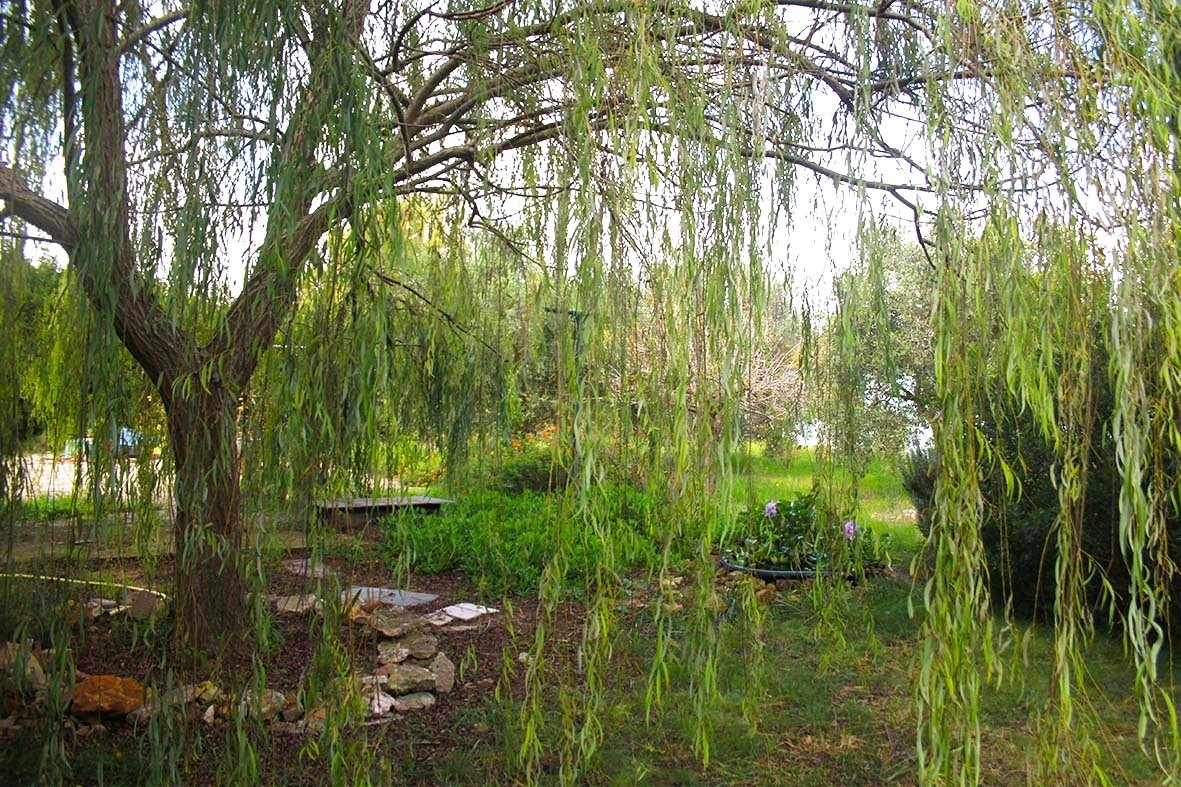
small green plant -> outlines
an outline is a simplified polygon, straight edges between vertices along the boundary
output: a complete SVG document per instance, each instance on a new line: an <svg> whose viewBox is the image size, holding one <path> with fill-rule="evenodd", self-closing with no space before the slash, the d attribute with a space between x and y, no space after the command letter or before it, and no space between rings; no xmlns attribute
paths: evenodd
<svg viewBox="0 0 1181 787"><path fill-rule="evenodd" d="M499 472L499 487L507 493L562 491L568 482L568 472L555 457L552 447L544 445L535 445L527 448L505 460Z"/></svg>
<svg viewBox="0 0 1181 787"><path fill-rule="evenodd" d="M471 576L480 590L513 594L534 590L550 546L555 516L543 495L532 493L514 495L486 492L466 496L435 514L402 513L386 519L386 555L391 563L402 562L407 568L428 573L462 570Z"/></svg>
<svg viewBox="0 0 1181 787"><path fill-rule="evenodd" d="M787 501L771 500L760 510L748 512L740 520L738 533L731 545L722 550L727 562L739 567L775 570L801 571L816 570L858 573L888 564L889 534L881 534L850 519L838 526L823 524L816 511L816 492L812 491Z"/></svg>

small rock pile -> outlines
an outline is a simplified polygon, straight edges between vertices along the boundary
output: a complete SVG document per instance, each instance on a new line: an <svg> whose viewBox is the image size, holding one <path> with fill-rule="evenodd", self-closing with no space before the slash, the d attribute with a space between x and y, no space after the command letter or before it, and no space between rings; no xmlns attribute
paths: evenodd
<svg viewBox="0 0 1181 787"><path fill-rule="evenodd" d="M199 718L210 726L230 719L233 703L238 702L246 715L268 722L278 723L279 719L298 719L304 715L294 697L289 698L279 691L267 689L259 695L249 692L235 698L228 695L210 681L179 686L155 695L133 678L110 675L91 675L80 681L75 688L69 708L71 714L83 724L95 729L102 729L102 723L122 719L132 724L145 724L153 716L169 708L183 708L191 721Z"/></svg>
<svg viewBox="0 0 1181 787"><path fill-rule="evenodd" d="M749 573L735 571L719 575L718 583L722 588L736 590L742 585L749 585L753 591L756 599L763 604L771 604L775 599L778 591L800 586L798 581L794 583L790 580L785 579L766 581Z"/></svg>
<svg viewBox="0 0 1181 787"><path fill-rule="evenodd" d="M372 719L432 707L437 700L437 695L451 692L455 684L455 665L439 648L439 638L432 630L450 633L474 630L473 620L499 610L467 602L447 606L422 616L405 608L434 601L438 596L387 588L356 586L342 592L342 599L347 605L347 617L352 624L365 626L377 636L377 670L360 678ZM313 594L273 597L275 611L282 614L322 613L322 602ZM302 721L284 718L280 731L299 731ZM314 722L314 717L309 712L307 722Z"/></svg>
<svg viewBox="0 0 1181 787"><path fill-rule="evenodd" d="M150 590L135 588L124 588L113 598L102 596L93 597L80 604L71 599L60 606L59 610L64 619L72 625L76 625L80 619L86 623L91 623L104 616L109 617L124 615L140 621L157 622L167 615L169 608L168 599L164 594Z"/></svg>
<svg viewBox="0 0 1181 787"><path fill-rule="evenodd" d="M349 604L348 621L371 630L376 637L377 669L358 679L372 719L393 720L399 714L430 708L436 703L438 695L452 692L456 681L456 666L440 649L440 634L473 630L472 620L499 610L470 603L450 605L424 616L370 597L366 602ZM230 696L209 681L177 687L154 694L134 678L114 675L88 675L79 672L68 707L81 737L105 730L103 723L120 720L139 725L167 708L183 708L186 717L212 725L224 723L236 709L271 725L274 732L294 734L322 730L327 714L325 707L301 708L297 698L274 690ZM30 644L0 643L0 694L42 695L50 688L45 669L50 653L35 650ZM99 598L79 608L90 619L106 614L128 614L141 619L154 619L167 609L163 597L148 593L126 599L122 605ZM277 613L302 614L323 611L315 594L273 598ZM0 732L18 728L16 716L0 718Z"/></svg>
<svg viewBox="0 0 1181 787"><path fill-rule="evenodd" d="M368 614L367 625L383 638L377 643L377 658L380 664L373 674L362 678L371 717L379 717L394 712L402 713L431 707L436 701L435 693L444 694L451 692L455 682L455 666L439 648L439 639L428 631L429 623L427 618L400 608L378 607Z"/></svg>

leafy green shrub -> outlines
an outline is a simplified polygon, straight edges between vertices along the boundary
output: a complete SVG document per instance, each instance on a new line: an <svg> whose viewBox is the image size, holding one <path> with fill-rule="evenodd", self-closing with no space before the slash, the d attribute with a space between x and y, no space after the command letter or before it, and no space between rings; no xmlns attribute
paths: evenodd
<svg viewBox="0 0 1181 787"><path fill-rule="evenodd" d="M568 472L561 462L556 461L551 447L543 445L536 445L506 459L500 470L498 487L503 491L508 493L533 492L542 493L564 489L568 481Z"/></svg>
<svg viewBox="0 0 1181 787"><path fill-rule="evenodd" d="M513 495L494 491L472 493L434 514L414 513L399 514L385 520L385 554L392 567L402 563L414 570L432 574L456 569L469 574L483 593L514 595L535 592L542 573L560 539L566 545L569 562L567 578L571 587L584 586L596 566L601 564L605 550L601 534L560 515L560 499L529 491ZM659 531L654 518L660 510L657 498L627 487L618 487L608 497L610 510L603 514L609 523L605 530L612 539L623 570L656 565L660 555Z"/></svg>
<svg viewBox="0 0 1181 787"><path fill-rule="evenodd" d="M981 529L991 596L999 606L1011 601L1014 612L1027 617L1051 617L1056 593L1056 523L1059 511L1058 494L1050 475L1056 459L1028 411L1009 424L999 426L990 418L984 419L983 428L997 450L1010 460L1021 493L1009 500L1001 470L985 473L980 485L986 502ZM1129 577L1119 544L1119 495L1121 482L1107 425L1111 410L1110 397L1095 397L1099 408L1094 427L1081 529L1083 554L1095 570L1089 572L1085 587L1086 598L1093 608L1100 608L1105 598L1107 582L1119 602L1126 598ZM918 514L919 528L929 536L939 464L938 452L929 449L911 452L901 465L903 481ZM1181 559L1181 518L1175 515L1168 524L1170 539L1167 549L1174 561Z"/></svg>
<svg viewBox="0 0 1181 787"><path fill-rule="evenodd" d="M747 512L739 521L737 535L723 551L726 561L736 566L776 570L832 570L852 573L878 567L888 561L889 536L879 534L850 520L838 526L823 526L816 512L816 491L806 494L798 494L793 501L769 501L761 510Z"/></svg>

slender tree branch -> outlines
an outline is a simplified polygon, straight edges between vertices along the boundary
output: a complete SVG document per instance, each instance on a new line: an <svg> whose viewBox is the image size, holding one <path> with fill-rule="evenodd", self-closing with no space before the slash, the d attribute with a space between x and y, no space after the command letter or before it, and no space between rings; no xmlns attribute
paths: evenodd
<svg viewBox="0 0 1181 787"><path fill-rule="evenodd" d="M317 150L324 131L324 115L332 110L338 96L329 86L334 84L334 62L329 42L318 36L311 40L308 51L313 70L295 107L276 163L279 169L305 173L302 178L291 178L285 199L275 199L268 217L267 232L255 269L227 314L221 330L206 347L211 356L224 359L223 370L228 382L243 391L263 351L271 344L278 327L295 303L297 281L303 266L338 210L350 208L349 198L339 195L312 211L313 200L321 193ZM363 1L353 0L336 24L346 25L346 40L356 41L364 22Z"/></svg>
<svg viewBox="0 0 1181 787"><path fill-rule="evenodd" d="M444 309L436 304L415 287L400 280L388 274L374 270L374 275L383 282L389 285L398 287L409 293L428 307L439 316L455 331L476 341L498 358L501 357L499 351L473 332L471 328L465 325Z"/></svg>
<svg viewBox="0 0 1181 787"><path fill-rule="evenodd" d="M5 237L28 241L53 244L56 243L55 239L47 236L29 235L30 234L0 230L0 236Z"/></svg>
<svg viewBox="0 0 1181 787"><path fill-rule="evenodd" d="M135 167L154 160L178 155L193 150L199 141L204 139L235 138L249 139L263 142L271 145L280 146L282 141L280 137L246 128L210 128L194 132L186 142L165 149L157 150L128 162L128 166Z"/></svg>
<svg viewBox="0 0 1181 787"><path fill-rule="evenodd" d="M128 35L119 43L118 52L120 56L126 53L143 39L160 30L176 22L187 18L191 10L186 6L164 15L153 19Z"/></svg>
<svg viewBox="0 0 1181 787"><path fill-rule="evenodd" d="M37 194L27 187L21 177L9 166L0 161L0 199L5 202L5 215L14 216L41 230L54 242L67 251L72 250L77 242L78 236L77 226L66 208Z"/></svg>

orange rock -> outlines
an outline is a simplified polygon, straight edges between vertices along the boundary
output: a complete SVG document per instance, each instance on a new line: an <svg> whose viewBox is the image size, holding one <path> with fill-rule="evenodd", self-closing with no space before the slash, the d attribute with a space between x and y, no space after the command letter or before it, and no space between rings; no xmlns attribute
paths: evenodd
<svg viewBox="0 0 1181 787"><path fill-rule="evenodd" d="M101 714L111 716L124 716L139 709L144 704L144 688L137 680L111 675L97 675L88 678L76 686L72 700L71 709L75 714Z"/></svg>
<svg viewBox="0 0 1181 787"><path fill-rule="evenodd" d="M323 707L317 707L310 710L306 715L303 721L306 729L316 733L320 733L325 729L326 725L327 710Z"/></svg>

